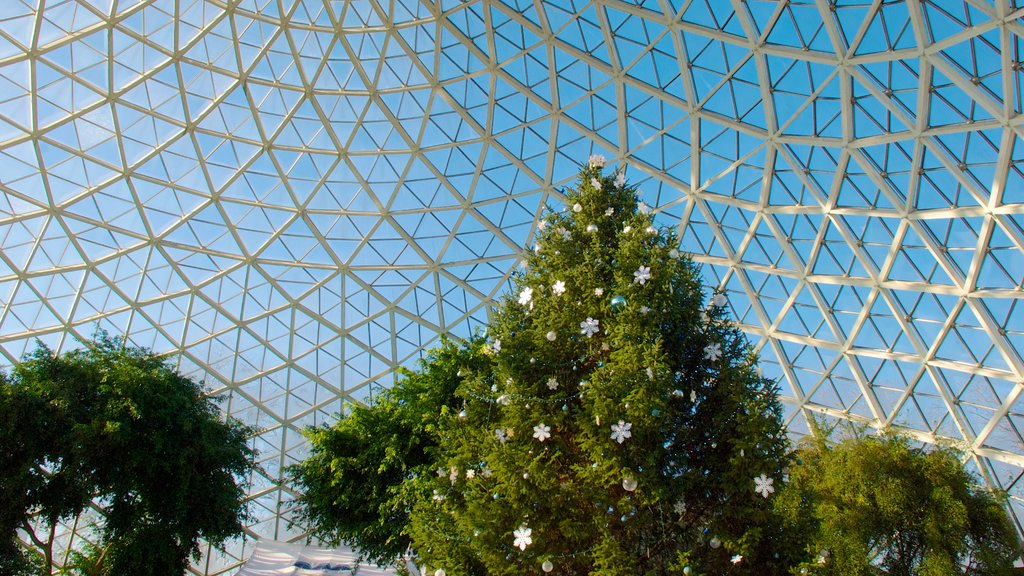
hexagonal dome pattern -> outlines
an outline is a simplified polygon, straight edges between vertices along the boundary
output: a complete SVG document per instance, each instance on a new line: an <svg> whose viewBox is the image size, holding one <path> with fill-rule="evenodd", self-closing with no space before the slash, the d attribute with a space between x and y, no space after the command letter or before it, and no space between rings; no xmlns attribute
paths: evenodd
<svg viewBox="0 0 1024 576"><path fill-rule="evenodd" d="M445 333L464 335L486 322L489 303L504 290L545 206L558 209L581 161L596 152L626 166L629 179L702 265L708 282L727 291L732 312L761 355L765 372L780 379L790 428L799 435L811 414L909 430L922 442L955 439L986 482L1010 492L1019 529L1024 518L1024 359L1024 277L1023 10L1021 0L592 0L349 0L11 0L0 7L0 353L12 364L38 339L64 350L99 327L179 359L182 369L227 396L226 412L258 427L263 473L254 478L252 537L299 537L302 527L288 528L292 494L282 481L282 468L304 456L301 427L330 421L347 400L364 400ZM195 567L198 574L230 572L249 545L243 542Z"/></svg>

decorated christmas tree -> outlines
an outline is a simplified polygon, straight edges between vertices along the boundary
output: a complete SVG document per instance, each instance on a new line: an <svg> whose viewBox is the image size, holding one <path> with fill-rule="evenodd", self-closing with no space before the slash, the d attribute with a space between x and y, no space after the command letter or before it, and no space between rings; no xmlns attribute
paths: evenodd
<svg viewBox="0 0 1024 576"><path fill-rule="evenodd" d="M412 480L426 497L411 505L408 530L415 552L430 575L531 574L785 574L789 551L772 510L771 498L784 473L788 444L781 422L776 384L760 375L748 343L727 319L727 296L703 289L696 266L680 252L674 232L656 228L650 208L639 201L621 171L606 174L603 157L593 156L582 170L577 187L566 191L567 209L543 216L535 242L511 294L497 305L483 347L492 362L463 367L455 394L462 407L440 415L435 473Z"/></svg>

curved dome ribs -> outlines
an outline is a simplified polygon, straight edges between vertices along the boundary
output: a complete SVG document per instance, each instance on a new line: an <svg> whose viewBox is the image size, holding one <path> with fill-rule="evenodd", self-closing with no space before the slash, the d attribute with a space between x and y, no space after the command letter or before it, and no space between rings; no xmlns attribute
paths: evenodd
<svg viewBox="0 0 1024 576"><path fill-rule="evenodd" d="M545 209L563 209L561 188L573 179L579 162L596 152L622 163L662 225L675 228L711 283L727 291L732 312L761 355L763 370L781 381L790 430L802 435L811 416L905 430L924 443L955 440L984 481L1009 492L1019 528L1024 517L1024 147L1022 137L1024 7L1016 0L942 2L691 0L333 2L324 0L68 0L4 4L0 12L0 353L10 365L39 339L59 351L101 328L180 359L181 368L226 397L225 411L258 427L263 471L253 479L254 537L298 538L282 469L305 455L301 427L330 421L346 401L364 401L446 332L460 336L486 325L489 304L504 290ZM197 573L227 573L247 552L248 540L195 566Z"/></svg>

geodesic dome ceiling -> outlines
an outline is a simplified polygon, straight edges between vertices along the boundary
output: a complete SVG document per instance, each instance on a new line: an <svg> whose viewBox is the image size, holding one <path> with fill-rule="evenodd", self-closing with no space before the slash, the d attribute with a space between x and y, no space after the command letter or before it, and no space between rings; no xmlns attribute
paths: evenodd
<svg viewBox="0 0 1024 576"><path fill-rule="evenodd" d="M258 427L264 473L253 479L254 537L285 538L302 534L288 525L292 495L282 481L282 468L305 456L301 427L331 421L346 399L364 399L445 332L463 336L486 322L489 303L504 290L544 207L561 208L561 191L591 152L627 166L626 176L704 268L707 283L727 290L732 312L760 353L765 373L779 378L790 428L799 435L811 414L908 429L921 441L957 440L986 482L1009 491L1021 528L1024 460L1024 284L1023 1L615 0L573 1L83 0L11 1L0 4L0 353L12 364L38 339L62 350L101 328L180 359L181 369L227 396L226 412ZM241 545L195 569L212 574L229 570L246 550Z"/></svg>

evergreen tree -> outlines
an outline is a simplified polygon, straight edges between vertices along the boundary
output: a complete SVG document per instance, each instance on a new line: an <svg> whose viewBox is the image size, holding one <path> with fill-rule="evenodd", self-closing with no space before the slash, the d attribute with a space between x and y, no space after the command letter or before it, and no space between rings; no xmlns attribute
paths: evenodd
<svg viewBox="0 0 1024 576"><path fill-rule="evenodd" d="M783 574L790 546L784 543L770 503L786 464L788 442L781 423L776 384L758 374L748 343L726 318L724 294L716 293L707 303L695 264L679 253L674 232L655 229L649 208L641 204L621 173L603 174L604 159L595 155L581 171L578 186L566 192L568 209L545 215L524 272L514 279L515 290L496 307L488 333L489 364L463 367L456 395L464 404L457 414L439 416L440 443L435 474L414 480L424 498L411 502L410 531L416 553L431 573L455 575L552 574Z"/></svg>
<svg viewBox="0 0 1024 576"><path fill-rule="evenodd" d="M484 369L490 360L481 353L483 342L475 337L462 345L442 337L441 345L420 362L418 371L401 370L396 385L378 395L369 406L354 405L332 425L307 428L304 433L310 443L310 456L302 462L288 468L288 473L299 493L299 519L321 543L336 544L343 541L356 546L365 557L378 564L400 564L411 543L408 535L409 503L419 498L416 483L409 480L433 472L436 466L439 416L442 422L459 410L455 391L461 379L462 368Z"/></svg>

